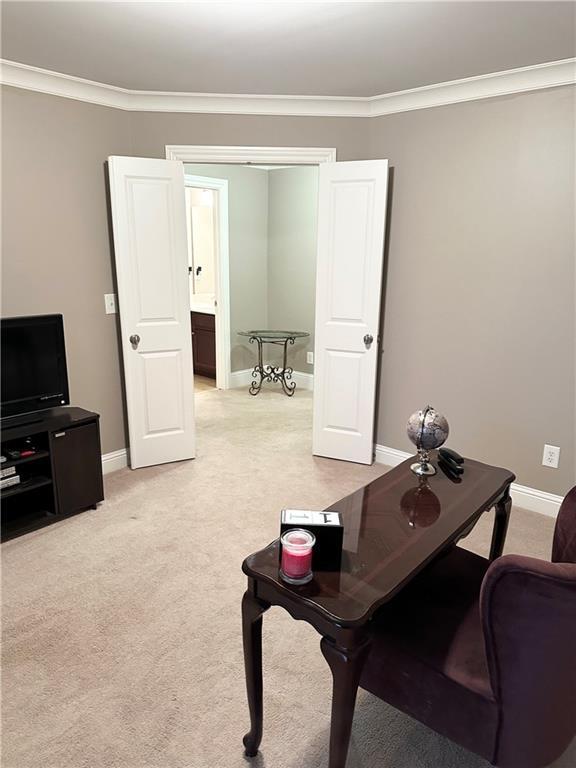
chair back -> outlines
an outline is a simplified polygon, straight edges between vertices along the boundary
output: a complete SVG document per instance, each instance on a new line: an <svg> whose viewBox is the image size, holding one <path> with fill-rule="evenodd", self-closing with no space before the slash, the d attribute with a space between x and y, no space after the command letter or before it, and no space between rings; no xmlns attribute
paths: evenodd
<svg viewBox="0 0 576 768"><path fill-rule="evenodd" d="M563 563L576 563L576 486L574 486L565 497L560 508L556 523L553 542L552 555L552 562Z"/></svg>

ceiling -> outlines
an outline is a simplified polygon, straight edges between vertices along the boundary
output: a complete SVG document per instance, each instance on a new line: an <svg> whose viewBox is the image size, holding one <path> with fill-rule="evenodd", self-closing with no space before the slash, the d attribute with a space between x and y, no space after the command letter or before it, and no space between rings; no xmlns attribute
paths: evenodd
<svg viewBox="0 0 576 768"><path fill-rule="evenodd" d="M447 81L568 58L576 55L576 4L572 2L457 2L251 3L137 2L22 2L2 1L2 58L127 89L205 93L368 97Z"/></svg>

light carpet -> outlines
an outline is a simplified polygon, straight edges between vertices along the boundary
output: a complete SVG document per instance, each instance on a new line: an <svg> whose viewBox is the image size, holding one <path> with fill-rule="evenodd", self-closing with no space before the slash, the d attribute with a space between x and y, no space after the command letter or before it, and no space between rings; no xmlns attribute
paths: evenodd
<svg viewBox="0 0 576 768"><path fill-rule="evenodd" d="M383 466L367 467L311 457L311 394L298 391L291 400L276 391L264 391L255 399L242 390L203 392L196 397L198 456L194 461L135 471L123 470L106 478L106 501L100 507L3 545L3 768L248 768L327 768L331 680L314 630L276 607L264 616L265 728L261 754L247 762L240 742L248 727L241 642L240 602L246 583L240 568L243 558L277 536L280 509L285 506L323 508L385 471ZM348 768L487 768L485 762L362 691L358 699ZM506 550L548 558L553 528L552 519L514 509ZM491 521L486 515L465 544L481 554L487 553ZM573 748L555 767L575 768L576 752Z"/></svg>

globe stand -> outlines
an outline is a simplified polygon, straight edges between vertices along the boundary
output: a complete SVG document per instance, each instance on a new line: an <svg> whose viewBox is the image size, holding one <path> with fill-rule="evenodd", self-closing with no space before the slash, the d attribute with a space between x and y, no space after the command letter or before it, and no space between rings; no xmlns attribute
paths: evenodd
<svg viewBox="0 0 576 768"><path fill-rule="evenodd" d="M423 450L419 450L418 457L419 461L412 464L410 468L412 472L419 476L428 476L435 475L437 471L430 461L428 451Z"/></svg>

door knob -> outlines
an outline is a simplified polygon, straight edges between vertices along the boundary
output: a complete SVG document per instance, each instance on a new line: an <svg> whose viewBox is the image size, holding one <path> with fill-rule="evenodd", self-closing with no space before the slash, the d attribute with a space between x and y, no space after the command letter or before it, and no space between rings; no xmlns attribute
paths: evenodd
<svg viewBox="0 0 576 768"><path fill-rule="evenodd" d="M364 343L367 349L368 349L373 342L373 336L370 334L366 334L363 338Z"/></svg>
<svg viewBox="0 0 576 768"><path fill-rule="evenodd" d="M139 335L138 334L134 334L130 336L129 340L133 347L136 348L141 340Z"/></svg>

